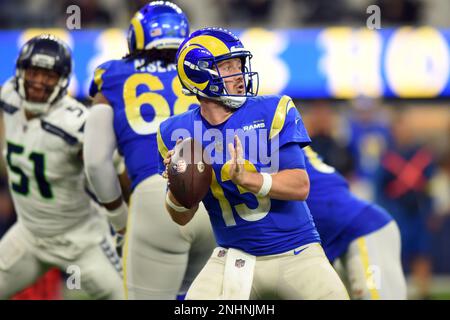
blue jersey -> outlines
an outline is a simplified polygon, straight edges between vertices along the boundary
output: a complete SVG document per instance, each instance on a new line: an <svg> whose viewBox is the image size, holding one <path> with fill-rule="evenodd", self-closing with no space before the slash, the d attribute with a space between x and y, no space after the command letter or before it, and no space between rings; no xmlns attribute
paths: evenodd
<svg viewBox="0 0 450 320"><path fill-rule="evenodd" d="M310 181L310 190L307 203L313 217L322 240L322 245L326 254L330 261L334 260L346 251L350 242L362 236L372 232L382 227L392 219L386 211L379 207L362 200L356 197L350 192L349 187L345 179L330 166L322 162L318 155L309 146L303 149L305 156L305 162Z"/></svg>
<svg viewBox="0 0 450 320"><path fill-rule="evenodd" d="M279 168L285 167L283 161L289 159L277 159L279 148L293 144L302 147L309 144L310 140L298 111L290 98L286 96L262 96L250 98L223 123L216 126L210 125L201 115L199 108L171 118L161 123L158 141L161 155L160 164L160 172L164 170L162 159L169 149L173 149L177 138L192 136L196 141L201 141L206 153L211 155L213 171L212 184L203 202L210 216L217 243L224 248L236 248L257 256L281 253L312 242L321 242L305 201L282 201L263 197L259 197L243 188L237 186L230 180L228 162L230 158L226 145L233 142L234 133L238 135L243 143L243 148L246 170L254 171L277 172Z"/></svg>
<svg viewBox="0 0 450 320"><path fill-rule="evenodd" d="M181 85L178 79L175 64L169 64L164 68L159 60L142 67L143 59L124 59L120 60L113 60L100 65L96 70L90 88L90 94L93 98L97 92L101 92L114 110L114 127L119 153L124 156L126 167L131 180L133 189L140 182L146 178L158 172L158 157L156 133L160 123L172 115L186 111L191 107L199 106L196 98L183 95L181 91Z"/></svg>

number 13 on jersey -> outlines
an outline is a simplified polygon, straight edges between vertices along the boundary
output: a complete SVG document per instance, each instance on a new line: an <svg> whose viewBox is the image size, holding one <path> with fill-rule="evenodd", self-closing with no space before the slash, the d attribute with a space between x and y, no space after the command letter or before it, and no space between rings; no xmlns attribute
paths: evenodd
<svg viewBox="0 0 450 320"><path fill-rule="evenodd" d="M240 194L250 194L257 199L257 207L253 209L249 208L245 203L241 203L234 206L235 209L240 218L247 221L257 221L263 219L269 213L271 206L270 198L267 196L263 197L259 197L240 186L232 184L238 189ZM236 225L236 221L234 217L231 205L225 195L224 189L221 186L213 170L212 174L213 174L211 186L211 191L214 197L219 203L223 218L226 226L232 226ZM220 174L221 183L232 182L229 174L231 159L221 167ZM253 172L257 172L255 165L246 159L244 165L246 171Z"/></svg>

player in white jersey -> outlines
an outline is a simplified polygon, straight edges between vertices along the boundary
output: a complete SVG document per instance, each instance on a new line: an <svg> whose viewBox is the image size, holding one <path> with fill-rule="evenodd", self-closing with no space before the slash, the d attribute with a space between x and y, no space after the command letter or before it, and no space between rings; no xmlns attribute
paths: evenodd
<svg viewBox="0 0 450 320"><path fill-rule="evenodd" d="M0 105L3 112L5 132L4 155L7 162L9 185L18 217L17 221L0 241L0 299L6 299L31 284L51 267L55 266L74 275L73 288L85 290L93 299L123 299L121 279L120 260L112 246L108 223L100 208L86 192L82 156L82 149L84 125L88 110L83 105L66 94L72 67L71 55L67 46L52 35L42 35L32 39L24 45L18 57L15 77L7 81L0 90Z"/></svg>

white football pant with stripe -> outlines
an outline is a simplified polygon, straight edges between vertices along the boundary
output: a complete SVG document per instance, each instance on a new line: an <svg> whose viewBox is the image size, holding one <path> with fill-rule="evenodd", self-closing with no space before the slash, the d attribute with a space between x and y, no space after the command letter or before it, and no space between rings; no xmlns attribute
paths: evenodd
<svg viewBox="0 0 450 320"><path fill-rule="evenodd" d="M401 263L401 242L399 230L394 220L383 227L371 233L354 240L349 246L347 251L338 259L335 261L334 265L347 287L352 299L375 300L402 300L407 298L406 282Z"/></svg>

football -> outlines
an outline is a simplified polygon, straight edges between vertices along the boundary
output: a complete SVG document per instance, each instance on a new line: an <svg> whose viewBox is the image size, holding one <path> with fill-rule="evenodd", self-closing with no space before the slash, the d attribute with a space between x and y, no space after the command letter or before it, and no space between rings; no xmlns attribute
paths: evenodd
<svg viewBox="0 0 450 320"><path fill-rule="evenodd" d="M212 176L212 167L209 160L204 158L202 145L191 138L186 138L174 148L175 153L172 156L168 168L169 189L181 205L187 208L192 208L205 197L210 187Z"/></svg>

